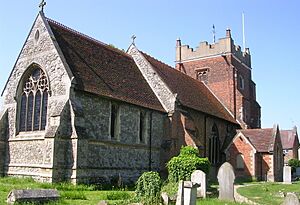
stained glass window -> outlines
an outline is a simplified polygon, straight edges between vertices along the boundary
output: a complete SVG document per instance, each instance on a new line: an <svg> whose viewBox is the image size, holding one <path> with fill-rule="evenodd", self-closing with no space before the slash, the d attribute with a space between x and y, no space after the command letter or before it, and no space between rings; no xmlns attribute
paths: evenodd
<svg viewBox="0 0 300 205"><path fill-rule="evenodd" d="M45 74L39 67L35 66L31 73L28 75L26 75L26 79L24 84L19 103L20 103L19 109L19 131L29 131L44 130L46 126L47 116L48 92L49 88L47 78Z"/></svg>

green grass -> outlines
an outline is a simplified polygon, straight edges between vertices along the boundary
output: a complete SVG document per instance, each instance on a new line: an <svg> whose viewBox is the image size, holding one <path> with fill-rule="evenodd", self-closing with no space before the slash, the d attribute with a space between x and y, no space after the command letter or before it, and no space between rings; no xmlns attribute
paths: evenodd
<svg viewBox="0 0 300 205"><path fill-rule="evenodd" d="M300 182L298 182L288 185L290 184L274 183L265 183L261 182L250 186L242 187L238 189L238 193L250 199L251 200L260 204L269 205L278 205L282 203L284 199L284 197L282 197L283 193L290 192L295 192L300 193Z"/></svg>
<svg viewBox="0 0 300 205"><path fill-rule="evenodd" d="M110 205L117 205L126 204L126 200L127 201L133 198L134 194L132 191L120 191L116 190L110 191L96 190L95 186L79 185L76 186L69 183L56 184L44 183L39 183L30 178L23 178L5 177L0 179L0 204L6 204L7 194L13 189L56 189L60 192L61 200L58 202L53 202L48 204L55 205L93 205L97 204L102 200L107 200Z"/></svg>
<svg viewBox="0 0 300 205"><path fill-rule="evenodd" d="M232 202L228 201L221 201L216 198L206 198L208 199L197 200L197 205L236 205L241 203ZM243 203L243 205L247 205L245 204Z"/></svg>

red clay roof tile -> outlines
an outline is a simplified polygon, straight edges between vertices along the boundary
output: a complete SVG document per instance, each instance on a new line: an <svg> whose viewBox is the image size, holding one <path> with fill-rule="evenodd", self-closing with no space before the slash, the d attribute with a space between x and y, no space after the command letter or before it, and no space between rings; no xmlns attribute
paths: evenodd
<svg viewBox="0 0 300 205"><path fill-rule="evenodd" d="M237 124L236 120L233 117L220 102L203 83L188 76L180 72L168 65L163 63L156 59L142 52L142 53L162 79L171 90L174 94L177 93L177 97L182 105L199 111Z"/></svg>
<svg viewBox="0 0 300 205"><path fill-rule="evenodd" d="M142 75L131 56L122 51L112 47L60 24L52 20L48 19L47 20L60 48L75 78L77 84L76 87L77 89L98 95L107 97L152 109L165 112L162 106L152 90Z"/></svg>
<svg viewBox="0 0 300 205"><path fill-rule="evenodd" d="M249 129L239 130L245 137L249 139L249 140L258 152L266 152L273 151L274 141L275 143L275 138L273 135L273 128L267 128L263 129Z"/></svg>

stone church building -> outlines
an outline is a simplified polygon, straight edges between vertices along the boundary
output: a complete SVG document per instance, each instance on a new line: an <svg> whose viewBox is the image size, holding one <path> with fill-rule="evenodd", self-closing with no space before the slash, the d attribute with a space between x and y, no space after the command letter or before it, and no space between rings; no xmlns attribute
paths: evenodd
<svg viewBox="0 0 300 205"><path fill-rule="evenodd" d="M4 104L0 113L0 175L30 176L42 181L55 182L67 180L76 183L110 183L119 176L126 182L134 182L143 171L154 170L165 174L165 163L178 152L182 145L191 145L198 148L202 157L208 157L213 166L212 175L221 163L226 160L225 149L231 142L237 130L242 127L260 127L260 108L255 99L255 85L251 79L250 51L242 52L233 43L230 34L213 45L201 44L196 52L185 46L180 46L181 42L177 41L177 69L170 67L138 49L134 43L125 52L78 32L46 17L41 11L35 20L30 32L13 68L3 91ZM231 47L225 46L226 42Z"/></svg>

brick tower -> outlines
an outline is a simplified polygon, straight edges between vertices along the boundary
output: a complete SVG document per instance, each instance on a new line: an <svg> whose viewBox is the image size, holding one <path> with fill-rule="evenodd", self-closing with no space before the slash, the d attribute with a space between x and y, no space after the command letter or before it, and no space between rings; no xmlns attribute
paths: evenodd
<svg viewBox="0 0 300 205"><path fill-rule="evenodd" d="M201 42L199 46L195 50L186 45L181 45L181 40L177 39L176 50L176 69L206 84L207 86L233 115L237 121L241 124L242 128L260 128L261 126L260 120L261 116L260 111L260 106L256 100L256 86L251 77L251 56L248 48L247 47L243 53L240 46L234 44L234 42L231 36L231 31L227 29L225 38L221 38L217 43L209 44L206 42Z"/></svg>

